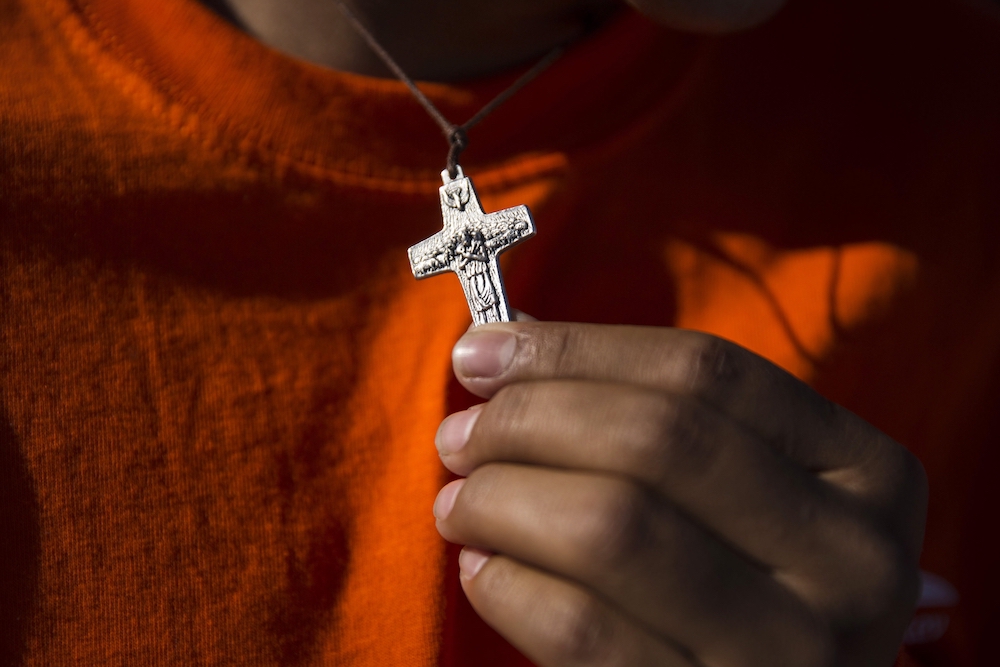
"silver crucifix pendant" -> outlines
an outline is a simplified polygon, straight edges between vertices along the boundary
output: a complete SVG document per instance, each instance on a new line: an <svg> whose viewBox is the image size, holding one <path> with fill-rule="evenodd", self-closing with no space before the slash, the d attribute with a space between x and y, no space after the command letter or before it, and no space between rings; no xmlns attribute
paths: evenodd
<svg viewBox="0 0 1000 667"><path fill-rule="evenodd" d="M444 184L439 190L444 221L444 230L408 249L412 272L418 280L451 270L457 274L464 290L475 326L492 322L510 322L513 318L499 268L498 258L501 253L535 234L535 225L528 208L524 205L489 214L484 213L472 182L458 166L456 179L451 178L447 169L442 174Z"/></svg>

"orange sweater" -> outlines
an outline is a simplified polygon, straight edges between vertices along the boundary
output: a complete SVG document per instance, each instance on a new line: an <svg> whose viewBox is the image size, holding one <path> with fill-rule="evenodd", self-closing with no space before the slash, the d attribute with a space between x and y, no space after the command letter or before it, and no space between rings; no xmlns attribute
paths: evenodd
<svg viewBox="0 0 1000 667"><path fill-rule="evenodd" d="M404 249L440 228L437 191L445 148L439 132L401 85L309 66L274 53L187 0L0 0L0 600L0 651L5 665L215 665L476 666L516 664L516 655L474 617L457 588L453 560L435 530L430 506L445 477L431 440L440 418L469 400L449 386L449 348L469 322L456 280L412 281ZM924 568L952 583L927 588L930 606L911 632L909 660L921 665L980 665L989 663L1000 583L995 540L1000 414L1000 27L948 0L820 0L795 3L767 28L721 40L669 34L630 14L579 47L474 132L465 163L489 210L526 202L535 212L540 236L511 254L507 275L514 305L541 318L683 326L718 333L769 357L912 448L928 466L932 494ZM464 120L517 73L469 84L425 86L450 118Z"/></svg>

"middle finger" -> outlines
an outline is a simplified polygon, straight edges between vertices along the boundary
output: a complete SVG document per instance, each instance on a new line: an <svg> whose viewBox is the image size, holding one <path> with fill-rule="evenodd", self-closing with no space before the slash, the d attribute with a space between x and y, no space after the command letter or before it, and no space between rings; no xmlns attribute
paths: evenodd
<svg viewBox="0 0 1000 667"><path fill-rule="evenodd" d="M645 490L616 477L508 464L488 464L442 490L436 508L439 530L446 539L498 552L575 581L598 593L655 633L690 649L705 665L811 664L809 660L825 654L827 648L821 622L806 606L759 567L745 559L669 505L656 502Z"/></svg>
<svg viewBox="0 0 1000 667"><path fill-rule="evenodd" d="M792 575L828 575L853 559L839 557L841 547L858 542L856 523L849 503L837 502L837 494L831 486L780 455L742 425L696 399L641 387L609 383L570 381L518 383L504 388L486 405L448 418L440 430L438 442L445 465L461 476L488 462L521 463L616 474L639 482L676 505L753 560Z"/></svg>

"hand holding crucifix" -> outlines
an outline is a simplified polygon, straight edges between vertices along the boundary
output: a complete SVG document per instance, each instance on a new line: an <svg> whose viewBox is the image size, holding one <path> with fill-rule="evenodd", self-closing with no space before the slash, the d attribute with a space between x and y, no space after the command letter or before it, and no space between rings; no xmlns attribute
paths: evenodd
<svg viewBox="0 0 1000 667"><path fill-rule="evenodd" d="M454 350L455 372L465 387L489 402L445 419L436 441L445 466L465 478L443 488L434 507L439 532L448 540L467 545L460 559L464 591L481 616L540 666L625 665L668 667L890 667L915 604L927 489L921 464L899 444L761 357L717 337L678 329L521 322L472 329Z"/></svg>

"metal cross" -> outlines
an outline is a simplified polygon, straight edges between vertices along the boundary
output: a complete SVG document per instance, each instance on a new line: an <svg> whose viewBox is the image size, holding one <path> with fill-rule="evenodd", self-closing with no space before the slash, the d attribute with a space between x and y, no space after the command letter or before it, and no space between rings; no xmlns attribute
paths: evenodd
<svg viewBox="0 0 1000 667"><path fill-rule="evenodd" d="M451 270L457 274L464 290L475 325L491 322L510 322L512 317L498 264L499 254L535 234L535 225L528 208L524 205L489 214L484 213L472 183L464 174L461 167L457 167L457 176L453 180L447 170L441 173L444 184L439 190L444 221L444 230L408 249L412 272L418 280Z"/></svg>

